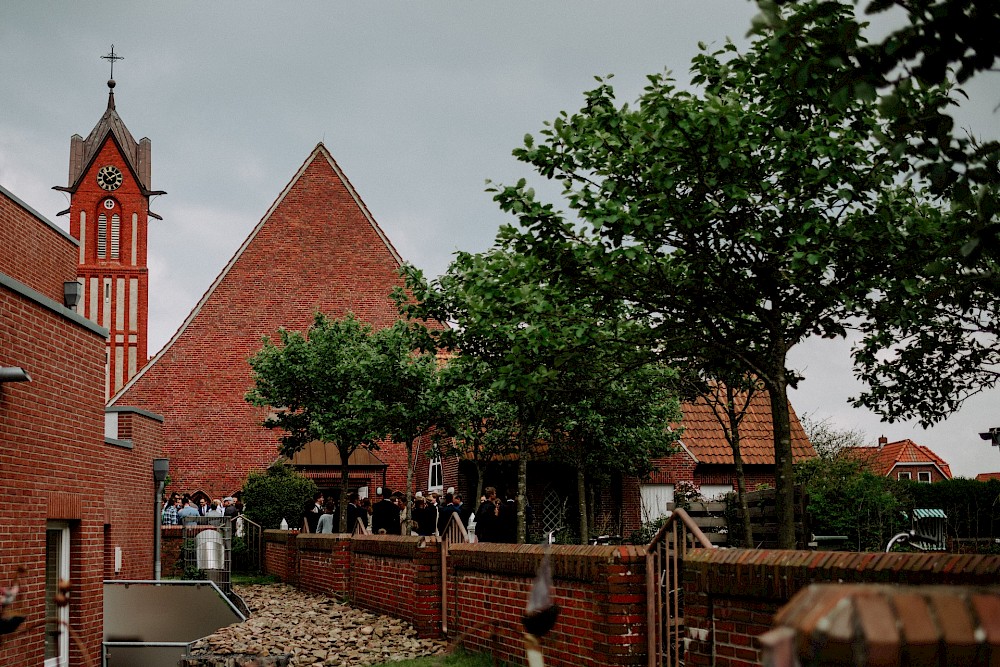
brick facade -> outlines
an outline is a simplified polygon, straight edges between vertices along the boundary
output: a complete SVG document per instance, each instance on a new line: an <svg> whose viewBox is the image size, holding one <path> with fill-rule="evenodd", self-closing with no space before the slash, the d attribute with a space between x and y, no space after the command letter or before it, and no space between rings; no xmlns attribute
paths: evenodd
<svg viewBox="0 0 1000 667"><path fill-rule="evenodd" d="M130 439L105 440L104 407L105 331L62 305L63 282L76 280L77 242L0 187L0 242L8 244L0 255L0 366L18 366L29 372L32 382L0 383L0 517L0 585L11 583L19 566L25 567L16 611L28 616L23 629L5 638L0 647L0 664L18 667L42 664L44 656L46 529L48 521L66 522L70 533L70 576L73 586L68 622L93 660L99 657L103 619L103 578L113 569L115 546L122 551L122 577L151 578L154 504L151 459L159 454L159 419L126 411L119 424L125 425ZM70 646L71 664L79 664L78 648ZM148 489L148 497L135 497L143 489Z"/></svg>
<svg viewBox="0 0 1000 667"><path fill-rule="evenodd" d="M261 348L261 336L274 336L279 328L305 331L318 310L336 319L350 313L378 328L392 324L399 317L389 293L402 283L397 273L402 261L326 148L320 143L311 154L172 339L128 385L112 399L111 405L136 405L164 416L165 449L171 461L171 490L206 493L217 498L240 489L250 470L262 470L277 459L280 433L261 427L267 410L248 405L243 398L251 383L247 358ZM395 489L405 488L405 451L401 445L387 445L376 454L387 466L387 484ZM417 466L416 486L426 488L427 464Z"/></svg>

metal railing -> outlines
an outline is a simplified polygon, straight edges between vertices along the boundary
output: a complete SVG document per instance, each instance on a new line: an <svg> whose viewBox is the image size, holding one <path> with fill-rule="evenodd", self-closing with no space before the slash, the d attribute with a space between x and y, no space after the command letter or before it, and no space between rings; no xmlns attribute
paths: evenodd
<svg viewBox="0 0 1000 667"><path fill-rule="evenodd" d="M468 543L472 541L459 512L454 512L446 525L444 532L440 535L441 547L441 586L442 632L446 637L448 633L448 575L447 562L450 545L456 543Z"/></svg>
<svg viewBox="0 0 1000 667"><path fill-rule="evenodd" d="M674 509L647 547L646 559L647 614L648 624L648 667L675 667L683 664L684 645L683 586L682 570L684 558L689 548L715 548L691 517L682 509Z"/></svg>
<svg viewBox="0 0 1000 667"><path fill-rule="evenodd" d="M242 540L242 545L237 549L235 543L232 556L232 570L237 572L251 574L258 574L263 572L263 554L264 550L262 526L243 515L243 513L231 518L233 541Z"/></svg>

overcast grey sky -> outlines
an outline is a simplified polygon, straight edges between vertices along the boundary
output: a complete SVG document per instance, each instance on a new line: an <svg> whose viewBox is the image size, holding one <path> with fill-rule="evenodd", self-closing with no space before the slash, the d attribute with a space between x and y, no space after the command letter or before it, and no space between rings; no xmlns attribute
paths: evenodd
<svg viewBox="0 0 1000 667"><path fill-rule="evenodd" d="M510 182L532 174L509 153L561 110L577 110L597 75L613 74L620 101L635 100L648 74L670 69L683 84L699 41L721 44L727 36L742 44L756 7L746 0L682 0L595 2L153 2L34 2L5 2L0 10L0 183L65 229L68 199L50 186L66 184L70 135L87 135L106 108L108 63L100 59L111 47L126 59L115 65L117 110L135 137L152 139L152 188L168 191L150 206L164 221L150 221L150 354L166 342L317 143L325 142L403 258L435 276L444 271L456 250L481 251L490 246L499 225L508 221L484 191L484 180ZM838 427L930 445L960 476L1000 470L1000 452L978 439L977 432L1000 424L1000 390L976 398L957 415L928 432L909 425L883 425L875 415L850 408L845 399L858 391L850 369L849 345L842 341L810 341L793 352L792 365L807 377L791 398L797 413L831 418ZM968 86L973 99L960 111L960 123L982 137L995 138L1000 81L995 75Z"/></svg>

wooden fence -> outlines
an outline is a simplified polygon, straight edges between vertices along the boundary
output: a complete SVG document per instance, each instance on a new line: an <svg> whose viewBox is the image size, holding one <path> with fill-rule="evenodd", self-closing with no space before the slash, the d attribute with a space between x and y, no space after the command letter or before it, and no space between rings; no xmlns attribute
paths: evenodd
<svg viewBox="0 0 1000 667"><path fill-rule="evenodd" d="M713 545L721 547L732 546L772 549L777 547L776 493L773 488L747 493L748 506L754 540L754 545L739 545L739 524L742 520L742 512L735 493L727 494L723 501L691 502L682 507ZM796 549L806 549L811 536L804 494L801 487L795 487L795 515ZM668 503L667 510L675 510L675 503Z"/></svg>

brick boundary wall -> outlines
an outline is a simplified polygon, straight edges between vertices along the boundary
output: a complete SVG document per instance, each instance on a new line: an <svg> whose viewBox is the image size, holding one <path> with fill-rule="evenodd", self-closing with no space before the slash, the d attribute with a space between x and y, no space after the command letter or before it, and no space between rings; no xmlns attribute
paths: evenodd
<svg viewBox="0 0 1000 667"><path fill-rule="evenodd" d="M713 665L719 667L749 667L762 664L758 636L773 628L774 614L800 590L813 583L852 583L979 586L996 585L1000 578L1000 556L984 556L941 553L875 553L730 549L726 550L698 550L688 551L684 567L685 623L688 636L686 665Z"/></svg>
<svg viewBox="0 0 1000 667"><path fill-rule="evenodd" d="M295 540L298 556L299 589L310 592L321 593L340 598L347 598L350 592L349 585L351 566L351 538L349 534L299 534Z"/></svg>
<svg viewBox="0 0 1000 667"><path fill-rule="evenodd" d="M550 548L554 588L553 600L561 609L556 626L541 640L547 664L558 667L609 665L646 665L645 548L632 546L571 546L557 545ZM470 650L492 653L495 658L521 664L524 659L522 616L538 569L546 549L543 545L462 544L451 548L448 559L449 629L462 636L461 643Z"/></svg>
<svg viewBox="0 0 1000 667"><path fill-rule="evenodd" d="M441 633L440 581L441 545L437 537L393 536L356 536L351 541L349 597L352 603L370 610L404 619L412 624L421 638L439 637Z"/></svg>
<svg viewBox="0 0 1000 667"><path fill-rule="evenodd" d="M266 572L288 581L284 573L295 572L298 588L346 598L359 607L401 618L413 624L420 637L441 637L440 541L431 537L318 535L295 535L285 531L265 530ZM646 658L645 557L643 547L579 546L555 545L551 551L556 604L562 607L558 623L543 642L547 664L566 667L580 665L642 665ZM501 659L520 662L524 656L522 616L545 546L534 545L452 545L448 562L450 634L470 650L489 652ZM342 555L349 548L349 560Z"/></svg>

